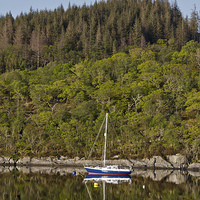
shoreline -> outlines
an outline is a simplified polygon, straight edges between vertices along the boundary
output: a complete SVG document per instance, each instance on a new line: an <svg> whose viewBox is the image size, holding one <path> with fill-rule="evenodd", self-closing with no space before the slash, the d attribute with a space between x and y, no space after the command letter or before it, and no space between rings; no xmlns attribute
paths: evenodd
<svg viewBox="0 0 200 200"><path fill-rule="evenodd" d="M8 167L4 166L4 167L0 166L0 173L9 173L15 170L19 171L21 173L26 174L30 174L33 176L38 174L47 175L69 176L74 176L74 175L83 177L84 178L88 175L87 171L82 167L64 167L66 166L59 167L55 167L47 166L49 167L42 166L38 167L34 166L29 167L27 166L16 166ZM185 172L185 173L179 170L172 170L174 169L168 170L169 169L161 170L156 170L146 169L146 170L139 168L141 169L134 169L130 175L128 175L132 178L139 176L143 177L144 178L149 178L153 180L154 181L160 181L164 180L168 182L172 182L178 184L185 183L185 180L187 180L188 175L195 177L200 177L200 172L195 172L191 171ZM76 174L72 174L75 170Z"/></svg>
<svg viewBox="0 0 200 200"><path fill-rule="evenodd" d="M25 174L29 174L32 176L39 174L42 175L47 175L68 176L80 176L84 179L88 174L86 170L82 167L78 167L60 166L62 167L57 166L51 167L53 166L38 166L40 167L34 166L4 166L0 166L0 174L9 173L15 170L21 173ZM173 169L150 169L136 168L138 169L133 169L131 174L130 175L131 178L137 177L139 176L145 178L149 178L153 180L154 181L160 181L164 180L164 181L173 183L177 184L181 184L185 183L189 176L200 178L200 173L199 171L195 171L187 170L189 171L184 171Z"/></svg>
<svg viewBox="0 0 200 200"><path fill-rule="evenodd" d="M153 169L155 170L160 169L181 170L187 170L200 171L200 163L187 163L184 156L177 154L178 155L169 156L167 161L163 159L163 158L159 156L155 156L149 159L147 158L140 160L133 160L131 159L127 160L123 159L119 159L107 160L106 163L108 165L120 165L125 167L129 167L133 169ZM38 166L55 167L81 167L91 165L95 166L99 165L103 165L101 160L86 160L83 158L75 157L74 159L70 159L67 157L61 156L60 158L54 157L45 157L37 158L25 157L15 161L11 158L7 157L0 157L0 166L25 166L29 167L34 166Z"/></svg>

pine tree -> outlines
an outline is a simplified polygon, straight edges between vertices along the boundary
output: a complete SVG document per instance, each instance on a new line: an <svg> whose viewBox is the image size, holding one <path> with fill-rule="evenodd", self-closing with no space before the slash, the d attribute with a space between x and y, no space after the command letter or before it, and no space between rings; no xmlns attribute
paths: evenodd
<svg viewBox="0 0 200 200"><path fill-rule="evenodd" d="M13 44L18 46L21 47L23 45L24 41L24 35L21 25L19 25L16 30L14 36Z"/></svg>
<svg viewBox="0 0 200 200"><path fill-rule="evenodd" d="M11 14L8 15L7 13L7 15L4 22L1 32L0 37L0 43L1 48L5 49L7 46L8 48L8 46L13 44L13 36L14 32L13 25L13 18Z"/></svg>
<svg viewBox="0 0 200 200"><path fill-rule="evenodd" d="M198 11L197 13L196 8L195 6L193 11L192 11L190 20L189 25L190 29L191 39L196 41L198 38L198 27L199 29L198 25L199 21L198 20Z"/></svg>

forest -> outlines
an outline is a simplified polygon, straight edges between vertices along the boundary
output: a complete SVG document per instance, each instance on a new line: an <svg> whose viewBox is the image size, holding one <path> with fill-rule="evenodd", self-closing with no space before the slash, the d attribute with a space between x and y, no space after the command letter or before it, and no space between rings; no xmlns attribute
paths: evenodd
<svg viewBox="0 0 200 200"><path fill-rule="evenodd" d="M199 160L200 152L200 48L199 18L198 13L194 8L190 18L184 18L176 2L172 5L166 0L107 0L88 6L84 5L80 7L69 5L67 11L61 6L53 11L33 11L31 8L28 14L22 13L14 19L11 13L0 17L0 154L17 159L24 156L67 156L71 158L77 156L87 158L105 115L108 111L109 118L108 158L118 155L122 158L130 158L137 159L157 155L164 156L179 153L186 155L189 162ZM92 157L98 159L102 157L103 137L98 142Z"/></svg>

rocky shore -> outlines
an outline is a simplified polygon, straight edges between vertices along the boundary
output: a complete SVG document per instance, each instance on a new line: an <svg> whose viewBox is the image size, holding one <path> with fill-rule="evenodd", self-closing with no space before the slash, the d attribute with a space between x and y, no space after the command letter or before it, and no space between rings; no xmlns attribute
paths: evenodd
<svg viewBox="0 0 200 200"><path fill-rule="evenodd" d="M117 165L128 166L133 168L154 169L171 169L192 170L196 170L200 171L200 163L187 163L185 156L178 154L174 155L170 155L169 157L168 155L166 160L159 156L155 156L149 159L147 158L140 160L122 160L118 159L118 156L114 156L112 160L106 160L107 164L112 164ZM57 157L45 157L37 158L25 157L15 161L11 158L7 157L0 157L0 165L11 166L69 166L82 167L86 165L101 165L103 161L97 160L85 160L85 158L82 158L76 157L73 159L67 158L69 157L60 156L59 158Z"/></svg>
<svg viewBox="0 0 200 200"><path fill-rule="evenodd" d="M131 174L129 175L132 177L139 176L145 178L149 178L153 180L154 181L160 181L164 180L165 182L169 182L177 184L187 183L185 182L187 181L189 176L198 177L200 177L200 172L198 171L185 171L169 169L155 170L149 169L143 170L145 169L133 169ZM84 178L87 174L86 170L82 167L70 167L60 166L62 167L54 166L55 167L49 166L15 166L17 167L11 166L0 166L0 173L9 173L13 171L14 170L16 170L24 174L33 174L54 175L65 176L72 175L75 170L77 176L81 176Z"/></svg>

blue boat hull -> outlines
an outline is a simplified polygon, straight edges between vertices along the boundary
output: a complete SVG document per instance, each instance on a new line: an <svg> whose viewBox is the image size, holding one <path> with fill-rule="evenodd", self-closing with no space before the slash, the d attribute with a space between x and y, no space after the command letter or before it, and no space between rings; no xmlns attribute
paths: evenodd
<svg viewBox="0 0 200 200"><path fill-rule="evenodd" d="M127 175L131 174L131 170L123 170L125 171L121 170L117 171L118 170L107 170L103 169L105 170L99 169L94 168L86 167L85 168L89 174L98 174L103 175L101 174L106 175Z"/></svg>

